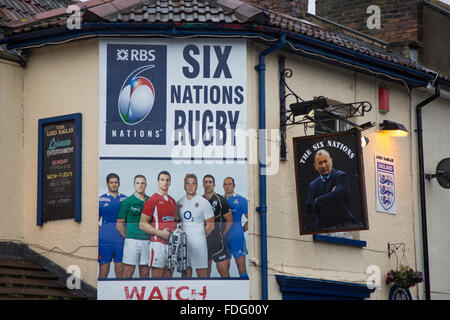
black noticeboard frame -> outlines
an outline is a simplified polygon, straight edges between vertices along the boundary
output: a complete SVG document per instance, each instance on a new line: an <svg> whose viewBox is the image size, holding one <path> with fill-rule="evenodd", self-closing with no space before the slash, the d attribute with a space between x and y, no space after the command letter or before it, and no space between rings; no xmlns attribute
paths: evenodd
<svg viewBox="0 0 450 320"><path fill-rule="evenodd" d="M53 117L49 118L39 119L38 124L38 174L37 197L37 219L36 224L41 227L45 221L63 219L73 219L77 222L81 222L81 173L82 113L75 113L66 115ZM55 126L55 135L61 135L68 139L62 141L58 140L54 140L52 150L58 149L60 146L65 147L73 148L73 152L71 152L70 159L68 158L61 160L70 170L63 173L53 173L56 180L62 177L65 183L70 185L71 194L70 195L70 205L65 207L61 205L61 209L57 214L50 217L45 210L46 200L52 193L48 190L49 186L45 185L46 181L45 171L51 160L48 155L48 150L44 150L49 134L45 135L45 131L51 126ZM57 126L66 129L65 124L71 124L73 130L60 131ZM65 190L65 187L60 189Z"/></svg>

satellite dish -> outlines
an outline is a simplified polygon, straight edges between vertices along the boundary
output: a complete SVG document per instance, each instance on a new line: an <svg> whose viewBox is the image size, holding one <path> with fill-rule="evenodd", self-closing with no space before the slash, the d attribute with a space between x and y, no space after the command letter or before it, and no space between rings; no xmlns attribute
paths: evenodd
<svg viewBox="0 0 450 320"><path fill-rule="evenodd" d="M444 188L450 189L450 158L445 158L439 162L436 168L436 173L434 174L427 174L426 177L429 180L433 178L437 178L437 180L440 186Z"/></svg>

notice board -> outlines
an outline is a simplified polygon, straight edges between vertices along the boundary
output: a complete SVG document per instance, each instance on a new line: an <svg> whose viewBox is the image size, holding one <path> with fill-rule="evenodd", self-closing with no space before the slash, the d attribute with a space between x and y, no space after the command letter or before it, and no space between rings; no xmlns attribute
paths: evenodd
<svg viewBox="0 0 450 320"><path fill-rule="evenodd" d="M38 183L37 216L37 225L42 225L45 221L74 218L76 222L81 222L81 113L42 119L39 120L38 149Z"/></svg>

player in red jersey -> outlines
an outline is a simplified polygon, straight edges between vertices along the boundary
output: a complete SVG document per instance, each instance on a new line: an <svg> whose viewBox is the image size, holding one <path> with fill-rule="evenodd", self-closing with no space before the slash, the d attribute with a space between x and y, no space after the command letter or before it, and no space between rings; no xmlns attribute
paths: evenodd
<svg viewBox="0 0 450 320"><path fill-rule="evenodd" d="M171 178L170 173L166 171L162 171L158 175L157 181L158 185L158 192L153 194L145 203L143 209L140 222L140 228L151 235L150 252L150 265L152 278L168 278L172 277L172 273L168 269L168 241L170 232L175 230L177 222L175 220L176 202L172 197L168 195L168 191L171 184Z"/></svg>

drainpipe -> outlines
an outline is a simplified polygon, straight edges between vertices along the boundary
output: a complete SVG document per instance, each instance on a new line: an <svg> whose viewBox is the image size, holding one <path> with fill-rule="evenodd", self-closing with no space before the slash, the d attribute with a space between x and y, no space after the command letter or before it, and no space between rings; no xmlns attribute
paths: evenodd
<svg viewBox="0 0 450 320"><path fill-rule="evenodd" d="M259 175L260 189L260 206L255 209L260 213L260 226L261 248L261 291L262 300L268 300L268 284L267 251L267 216L266 189L266 120L265 79L265 73L266 69L265 60L266 56L275 51L284 47L285 43L285 33L282 33L278 44L261 52L259 59L259 65L255 66L259 76L258 82L259 106L259 156L260 160L259 167L260 171Z"/></svg>
<svg viewBox="0 0 450 320"><path fill-rule="evenodd" d="M426 300L430 300L430 284L429 271L428 248L427 223L426 210L425 183L424 161L423 152L423 140L422 117L422 108L440 96L439 82L437 82L435 86L435 94L432 96L421 102L416 106L417 126L418 147L420 191L421 209L422 236L423 246L424 274L424 280Z"/></svg>

